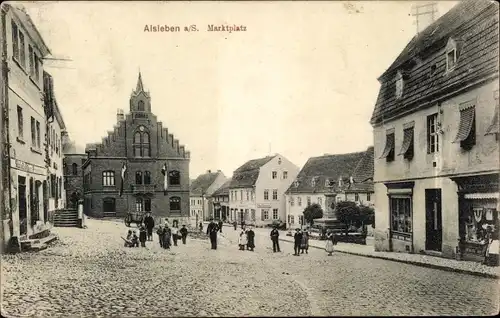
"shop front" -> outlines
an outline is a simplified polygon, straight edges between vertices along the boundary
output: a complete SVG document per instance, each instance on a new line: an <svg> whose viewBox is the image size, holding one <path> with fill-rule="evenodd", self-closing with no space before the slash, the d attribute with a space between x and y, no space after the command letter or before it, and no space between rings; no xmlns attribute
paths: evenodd
<svg viewBox="0 0 500 318"><path fill-rule="evenodd" d="M490 254L498 254L499 250L492 251L492 240L498 240L499 228L499 174L480 175L465 177L457 177L451 179L458 185L459 223L459 240L458 244L457 255L460 259L481 262L485 262ZM496 261L494 265L498 266L498 261Z"/></svg>

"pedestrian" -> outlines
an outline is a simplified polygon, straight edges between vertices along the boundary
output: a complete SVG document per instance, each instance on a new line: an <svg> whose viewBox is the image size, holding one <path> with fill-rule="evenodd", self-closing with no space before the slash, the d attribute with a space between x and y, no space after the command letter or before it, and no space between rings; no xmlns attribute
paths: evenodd
<svg viewBox="0 0 500 318"><path fill-rule="evenodd" d="M294 235L294 254L295 256L299 256L300 248L302 240L302 234L299 228L298 229L297 227L296 232Z"/></svg>
<svg viewBox="0 0 500 318"><path fill-rule="evenodd" d="M124 247L131 247L131 240L133 236L133 234L132 230L128 230L128 235L127 233L126 239L124 243Z"/></svg>
<svg viewBox="0 0 500 318"><path fill-rule="evenodd" d="M153 239L153 230L155 225L154 218L152 217L150 212L146 212L146 216L144 219L144 223L146 227L147 233L147 239L148 241L152 241Z"/></svg>
<svg viewBox="0 0 500 318"><path fill-rule="evenodd" d="M201 221L199 224L199 228L200 232L203 232L203 224Z"/></svg>
<svg viewBox="0 0 500 318"><path fill-rule="evenodd" d="M207 235L209 235L211 244L211 249L217 250L217 237L218 227L216 223L211 220L207 228Z"/></svg>
<svg viewBox="0 0 500 318"><path fill-rule="evenodd" d="M222 233L223 221L221 220L219 220L218 225L220 233Z"/></svg>
<svg viewBox="0 0 500 318"><path fill-rule="evenodd" d="M165 223L163 234L163 248L166 249L170 249L171 243L171 230L168 225L168 223Z"/></svg>
<svg viewBox="0 0 500 318"><path fill-rule="evenodd" d="M133 231L133 234L131 239L132 245L131 247L139 247L139 237L137 235L136 231Z"/></svg>
<svg viewBox="0 0 500 318"><path fill-rule="evenodd" d="M233 223L234 229L236 232L237 228L237 222L235 221Z"/></svg>
<svg viewBox="0 0 500 318"><path fill-rule="evenodd" d="M331 256L334 251L334 245L338 244L337 243L337 239L336 236L332 231L328 231L326 239L326 243L325 250L328 254L328 256Z"/></svg>
<svg viewBox="0 0 500 318"><path fill-rule="evenodd" d="M182 241L182 244L186 244L186 240L188 232L188 229L187 231L186 225L182 225L182 227L179 232L180 232L181 237Z"/></svg>
<svg viewBox="0 0 500 318"><path fill-rule="evenodd" d="M241 228L244 229L245 229L245 222L243 219L241 222Z"/></svg>
<svg viewBox="0 0 500 318"><path fill-rule="evenodd" d="M254 251L255 245L255 234L252 228L250 227L247 232L247 249L251 250L249 251Z"/></svg>
<svg viewBox="0 0 500 318"><path fill-rule="evenodd" d="M309 233L307 229L305 230L304 230L301 241L301 253L303 254L305 250L306 254L308 254L309 240Z"/></svg>
<svg viewBox="0 0 500 318"><path fill-rule="evenodd" d="M159 226L156 232L158 236L159 240L160 247L162 247L163 249L163 244L164 230L162 226L163 225L159 225Z"/></svg>
<svg viewBox="0 0 500 318"><path fill-rule="evenodd" d="M272 231L271 230L270 236L272 241L273 247L273 252L280 252L279 239L279 232L276 226L275 225Z"/></svg>
<svg viewBox="0 0 500 318"><path fill-rule="evenodd" d="M179 230L176 223L175 222L172 228L172 241L173 239L174 246L177 246L177 242L179 238Z"/></svg>
<svg viewBox="0 0 500 318"><path fill-rule="evenodd" d="M239 250L245 250L245 246L247 245L247 236L246 232L242 229L240 233L238 242L239 248Z"/></svg>
<svg viewBox="0 0 500 318"><path fill-rule="evenodd" d="M147 231L145 225L144 227L144 223L143 225L142 223L139 229L139 240L141 244L141 247L146 247L145 243L147 239Z"/></svg>

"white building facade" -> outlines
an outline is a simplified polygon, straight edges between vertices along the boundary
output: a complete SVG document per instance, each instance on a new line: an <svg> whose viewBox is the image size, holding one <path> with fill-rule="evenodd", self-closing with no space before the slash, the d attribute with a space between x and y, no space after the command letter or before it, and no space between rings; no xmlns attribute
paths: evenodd
<svg viewBox="0 0 500 318"><path fill-rule="evenodd" d="M298 174L299 168L294 164L283 156L276 154L276 155L258 159L250 160L234 172L232 181L229 187L229 195L230 215L239 223L243 222L257 226L266 226L276 222L286 222L286 207L285 192Z"/></svg>

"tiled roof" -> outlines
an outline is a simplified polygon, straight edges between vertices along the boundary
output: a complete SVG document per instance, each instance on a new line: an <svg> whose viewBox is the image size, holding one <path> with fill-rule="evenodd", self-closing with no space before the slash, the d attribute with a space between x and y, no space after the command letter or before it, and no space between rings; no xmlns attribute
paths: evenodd
<svg viewBox="0 0 500 318"><path fill-rule="evenodd" d="M232 179L231 178L230 188L241 188L250 187L254 186L258 178L261 167L266 164L276 156L267 156L267 157L251 160L247 162L234 171Z"/></svg>
<svg viewBox="0 0 500 318"><path fill-rule="evenodd" d="M370 146L364 154L363 158L359 161L356 167L353 172L353 178L355 183L361 183L365 182L369 180L373 180L374 170L374 146Z"/></svg>
<svg viewBox="0 0 500 318"><path fill-rule="evenodd" d="M349 183L349 179L360 160L365 156L365 152L357 152L353 153L321 156L309 158L297 177L299 183L297 188L293 182L287 191L287 193L309 193L334 192L338 190L338 182L340 177L342 177L345 183ZM331 182L331 188L326 183L328 178ZM315 178L314 187L312 183L313 178Z"/></svg>
<svg viewBox="0 0 500 318"><path fill-rule="evenodd" d="M381 124L385 119L400 115L437 98L449 92L455 91L471 83L492 78L498 78L498 19L498 5L492 1L482 0L466 0L461 2L415 37L410 42L390 67L379 79L381 86L372 117L371 121L373 125ZM457 59L455 68L446 74L446 53L438 54L446 45L451 37L455 41L457 48ZM403 96L396 100L395 91L395 83L396 71L401 71L404 75Z"/></svg>
<svg viewBox="0 0 500 318"><path fill-rule="evenodd" d="M227 181L212 194L212 196L228 196L229 194L229 187L231 183L231 179Z"/></svg>
<svg viewBox="0 0 500 318"><path fill-rule="evenodd" d="M220 172L210 172L198 176L191 184L190 189L190 195L197 195L201 196L215 181Z"/></svg>

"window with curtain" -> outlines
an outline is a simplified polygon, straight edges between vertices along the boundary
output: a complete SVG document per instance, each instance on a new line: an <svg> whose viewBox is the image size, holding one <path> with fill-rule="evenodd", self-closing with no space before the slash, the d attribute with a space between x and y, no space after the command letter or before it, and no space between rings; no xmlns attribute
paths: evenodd
<svg viewBox="0 0 500 318"><path fill-rule="evenodd" d="M169 199L170 203L170 210L173 211L180 211L181 209L180 201L180 197L173 197Z"/></svg>
<svg viewBox="0 0 500 318"><path fill-rule="evenodd" d="M115 184L115 176L114 171L103 171L102 176L102 182L103 186L114 186Z"/></svg>
<svg viewBox="0 0 500 318"><path fill-rule="evenodd" d="M151 184L151 172L149 171L145 171L144 174L144 184L148 184L147 185Z"/></svg>
<svg viewBox="0 0 500 318"><path fill-rule="evenodd" d="M143 183L143 179L142 176L143 176L141 171L137 171L136 174L136 179L135 183L139 185Z"/></svg>

